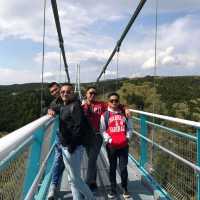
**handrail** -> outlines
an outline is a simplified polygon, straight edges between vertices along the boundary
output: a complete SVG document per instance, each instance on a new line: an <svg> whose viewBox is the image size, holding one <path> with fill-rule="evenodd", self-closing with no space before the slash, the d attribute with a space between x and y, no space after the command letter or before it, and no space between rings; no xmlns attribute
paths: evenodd
<svg viewBox="0 0 200 200"><path fill-rule="evenodd" d="M200 173L200 167L191 162L180 156L171 151L164 147L143 136L139 133L137 131L133 131L133 133L142 138L146 141L150 143L163 151L168 154L182 162L190 167L195 171L198 173Z"/></svg>
<svg viewBox="0 0 200 200"><path fill-rule="evenodd" d="M170 121L183 124L186 125L192 126L193 127L200 128L200 122L196 122L189 120L182 119L173 117L166 116L152 113L141 111L136 110L132 109L129 109L130 111L135 113L144 115L157 118Z"/></svg>
<svg viewBox="0 0 200 200"><path fill-rule="evenodd" d="M28 138L33 135L34 131L42 126L42 125L50 120L55 120L49 116L46 115L32 122L17 130L11 133L0 139L0 160L1 160L5 159L8 155L10 153L13 151Z"/></svg>

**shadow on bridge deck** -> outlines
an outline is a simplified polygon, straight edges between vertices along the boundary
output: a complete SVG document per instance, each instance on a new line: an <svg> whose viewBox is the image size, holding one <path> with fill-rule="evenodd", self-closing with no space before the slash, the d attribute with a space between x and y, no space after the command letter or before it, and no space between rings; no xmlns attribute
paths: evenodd
<svg viewBox="0 0 200 200"><path fill-rule="evenodd" d="M130 162L128 166L129 179L128 188L132 198L128 198L131 200L131 199L136 200L154 200L153 195L141 182L141 175L135 164ZM99 200L104 200L108 199L107 194L109 189L108 162L105 151L103 150L102 150L100 156L99 154L98 163L98 172L97 179L98 189L95 194L96 199ZM72 200L72 197L67 177L67 173L65 169L62 179L61 183L60 190L57 194L56 200ZM118 194L117 198L114 199L118 200L123 199L122 194L122 190L120 186L120 177L118 172L117 174L117 180L118 186L117 190ZM82 166L82 177L86 176L87 157L85 154L83 159Z"/></svg>

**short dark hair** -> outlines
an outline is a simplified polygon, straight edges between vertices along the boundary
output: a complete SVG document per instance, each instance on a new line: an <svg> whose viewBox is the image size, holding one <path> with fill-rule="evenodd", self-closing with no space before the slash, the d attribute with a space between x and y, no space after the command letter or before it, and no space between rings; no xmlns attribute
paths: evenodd
<svg viewBox="0 0 200 200"><path fill-rule="evenodd" d="M60 86L62 87L65 86L69 86L73 88L73 84L69 83L64 83Z"/></svg>
<svg viewBox="0 0 200 200"><path fill-rule="evenodd" d="M117 96L119 100L120 98L120 97L118 93L114 92L110 93L109 93L107 97L108 99L112 96Z"/></svg>
<svg viewBox="0 0 200 200"><path fill-rule="evenodd" d="M49 89L55 85L59 87L61 86L56 82L51 82L48 87Z"/></svg>
<svg viewBox="0 0 200 200"><path fill-rule="evenodd" d="M89 86L86 88L86 92L90 90L91 89L97 90L96 89L96 87L94 86Z"/></svg>

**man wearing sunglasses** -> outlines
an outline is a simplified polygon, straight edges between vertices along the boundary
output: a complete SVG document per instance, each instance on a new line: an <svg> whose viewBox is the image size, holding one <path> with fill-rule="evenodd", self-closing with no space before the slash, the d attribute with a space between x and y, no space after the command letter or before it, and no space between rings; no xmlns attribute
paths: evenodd
<svg viewBox="0 0 200 200"><path fill-rule="evenodd" d="M96 190L97 188L96 180L97 176L97 159L103 142L103 138L100 134L99 128L100 122L100 118L101 114L107 110L107 104L101 101L96 101L96 88L92 86L87 88L86 93L86 98L82 106L85 115L96 133L96 138L94 144L89 146L86 146L86 151L88 158L88 165L86 177L86 182L92 191Z"/></svg>
<svg viewBox="0 0 200 200"><path fill-rule="evenodd" d="M60 135L61 142L61 146L63 158L64 163L67 170L69 179L71 186L72 195L74 200L78 200L87 199L92 200L95 198L86 183L82 180L80 172L81 161L83 150L83 145L90 145L90 142L93 143L93 138L94 134L92 129L89 124L84 114L80 104L80 101L74 96L72 84L68 83L63 84L60 90L60 95L64 105L52 107L53 111L59 114L59 124L61 136Z"/></svg>
<svg viewBox="0 0 200 200"><path fill-rule="evenodd" d="M101 117L101 132L104 138L105 144L106 142L106 147L109 163L110 163L109 176L111 186L111 190L108 194L108 198L112 199L115 198L117 193L116 188L117 185L116 180L116 175L117 163L119 159L119 166L121 178L121 184L123 191L123 195L124 199L126 199L130 198L130 196L127 189L128 179L128 173L127 169L128 159L128 141L132 134L132 124L130 120L130 118L127 118L120 108L119 95L116 93L112 93L108 95L108 109Z"/></svg>
<svg viewBox="0 0 200 200"><path fill-rule="evenodd" d="M109 105L105 102L101 101L96 101L96 96L97 94L95 86L91 86L87 88L86 93L86 97L85 101L82 106L82 107L87 118L96 133L96 138L94 144L89 146L86 146L86 150L88 158L88 165L86 178L86 182L89 186L92 191L96 190L97 188L96 180L97 176L97 160L103 141L102 135L100 133L100 119L102 114L107 110L108 106ZM124 106L120 104L120 106L119 104L120 109L124 111ZM127 117L130 114L126 108L127 113Z"/></svg>

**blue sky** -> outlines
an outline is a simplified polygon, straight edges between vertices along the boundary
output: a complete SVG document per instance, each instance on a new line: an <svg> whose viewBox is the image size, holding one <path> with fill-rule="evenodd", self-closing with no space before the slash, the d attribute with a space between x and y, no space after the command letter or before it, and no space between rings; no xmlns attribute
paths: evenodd
<svg viewBox="0 0 200 200"><path fill-rule="evenodd" d="M75 71L77 63L81 65L81 82L87 82L96 80L104 64L110 55L125 26L128 22L139 1L127 0L103 0L99 1L89 0L57 0L65 45L66 55L69 66L71 80L75 80ZM0 84L6 84L36 82L41 82L42 45L43 15L43 1L39 0L32 1L22 0L0 0ZM199 67L200 63L200 1L198 0L173 0L165 1L159 0L158 19L157 75L167 76L178 75L200 75ZM155 8L155 0L147 0L147 2L121 47L119 58L119 68L120 76L133 77L139 77L147 75L153 75L154 59ZM63 68L61 75L62 79L60 80L59 64L59 49L55 24L51 8L50 1L47 1L45 52L45 69L44 80L48 82L53 81L65 81L65 75ZM109 66L107 71L106 78L116 78L116 56Z"/></svg>

